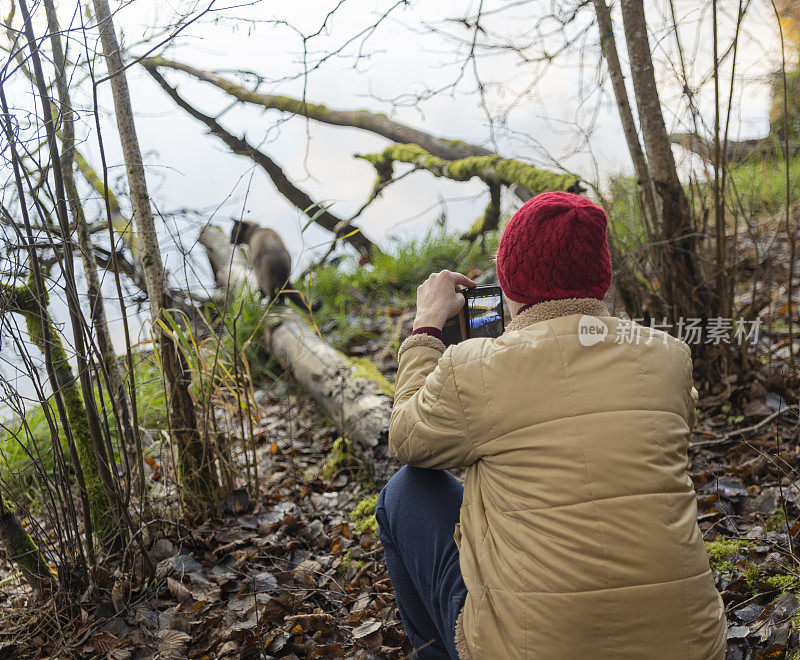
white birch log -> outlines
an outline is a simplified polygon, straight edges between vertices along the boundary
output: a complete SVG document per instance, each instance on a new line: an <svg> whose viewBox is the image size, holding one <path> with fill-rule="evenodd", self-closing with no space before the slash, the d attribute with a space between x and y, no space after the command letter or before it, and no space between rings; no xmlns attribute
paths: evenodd
<svg viewBox="0 0 800 660"><path fill-rule="evenodd" d="M389 459L387 441L392 403L392 398L383 393L375 382L355 375L357 370L347 357L323 340L304 318L284 306L275 312L280 322L266 330L264 340L266 348L326 412L341 435L356 443L375 471L375 459ZM241 286L257 289L255 278L244 251L231 245L223 231L217 227L207 225L201 232L199 240L206 250L222 298L229 292Z"/></svg>

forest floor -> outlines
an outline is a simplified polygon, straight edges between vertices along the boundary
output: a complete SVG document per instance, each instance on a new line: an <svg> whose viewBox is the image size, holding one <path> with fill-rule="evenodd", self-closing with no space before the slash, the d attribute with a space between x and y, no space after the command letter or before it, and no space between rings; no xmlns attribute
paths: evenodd
<svg viewBox="0 0 800 660"><path fill-rule="evenodd" d="M358 657L401 658L410 651L401 626L370 512L355 521L350 516L360 501L375 493L363 467L338 443L336 431L306 394L279 389L260 398L256 428L259 493L253 497L244 489L234 491L224 502L220 517L192 529L174 521L162 526L150 548L158 579L150 591L126 598L114 575L97 576L97 592L87 595L80 622L65 641L31 634L30 613L35 601L31 593L14 588L0 595L0 658L68 657L85 658L261 658L268 657L329 658ZM151 461L148 470L151 479L162 479L166 466Z"/></svg>
<svg viewBox="0 0 800 660"><path fill-rule="evenodd" d="M191 530L177 523L165 526L150 547L159 579L151 591L126 600L114 591L114 575L98 581L99 599L88 598L82 619L64 647L46 638L21 640L16 633L21 601L32 597L16 590L0 601L0 658L44 657L175 658L403 658L411 652L399 621L391 585L370 514L376 491L365 470L337 438L336 430L307 396L285 379L259 396L255 430L259 493L251 497L242 489L227 498L221 517ZM783 402L769 394L764 407L745 420L726 413L729 397L701 398L702 412L691 445L689 471L697 490L698 518L728 613L729 658L790 658L798 647L798 598L800 579L794 548L800 545L800 485L794 485L800 458L797 411L776 414ZM362 344L352 342L354 355L371 355L390 377L396 365L383 349L386 344L374 338ZM151 478L159 479L165 466L150 463ZM353 514L361 501L366 515Z"/></svg>

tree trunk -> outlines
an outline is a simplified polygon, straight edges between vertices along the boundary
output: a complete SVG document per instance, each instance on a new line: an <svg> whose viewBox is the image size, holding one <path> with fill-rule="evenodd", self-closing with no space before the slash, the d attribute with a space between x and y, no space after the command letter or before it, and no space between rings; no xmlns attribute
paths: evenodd
<svg viewBox="0 0 800 660"><path fill-rule="evenodd" d="M66 78L66 63L61 43L59 26L53 0L44 0L51 40L57 90L60 104L62 153L60 166L65 189L72 217L75 223L87 284L90 313L97 340L98 349L105 369L113 412L116 417L121 439L129 454L141 461L141 449L134 423L134 417L119 362L116 356L108 327L97 264L90 233L73 173L74 143L74 122L70 96Z"/></svg>
<svg viewBox="0 0 800 660"><path fill-rule="evenodd" d="M299 315L283 308L279 313L280 323L266 330L264 338L265 347L295 378L330 416L340 434L356 443L368 461L378 485L388 477L387 466L389 458L387 441L393 399L381 391L377 383L367 377L357 375L358 370L352 361L321 339L314 328ZM199 242L204 246L214 273L217 287L230 296L239 288L257 289L257 284L243 251L232 246L220 228L208 225L201 231Z"/></svg>
<svg viewBox="0 0 800 660"><path fill-rule="evenodd" d="M658 264L662 294L668 303L673 323L680 317L707 317L713 314L714 307L712 297L705 284L697 259L697 242L686 196L678 176L669 138L663 117L655 77L642 0L621 0L622 17L631 67L632 79L648 164L660 208L661 232Z"/></svg>
<svg viewBox="0 0 800 660"><path fill-rule="evenodd" d="M90 432L88 415L80 387L74 375L61 339L57 333L47 308L48 302L47 292L34 292L36 285L33 277L29 275L29 285L16 287L6 286L0 288L0 306L14 312L22 314L25 320L29 339L43 353L48 350L52 364L53 375L51 384L55 395L59 393L64 402L66 418L72 438L85 485L92 528L105 545L118 534L107 496L99 475L98 465Z"/></svg>
<svg viewBox="0 0 800 660"><path fill-rule="evenodd" d="M435 176L458 181L466 181L474 177L478 177L489 185L517 185L525 188L534 195L544 191L561 190L573 192L581 192L580 178L574 174L550 172L515 159L507 159L495 154L479 157L472 157L451 161L440 158L431 154L415 144L400 144L387 147L379 154L356 154L356 156L369 162L377 169L379 177L386 178L391 176L394 162L408 163L421 170L427 170Z"/></svg>
<svg viewBox="0 0 800 660"><path fill-rule="evenodd" d="M610 11L605 0L593 0L598 24L602 52L608 66L609 74L629 153L637 176L646 224L652 241L654 223L657 219L656 205L650 176L640 142L627 91L614 35Z"/></svg>
<svg viewBox="0 0 800 660"><path fill-rule="evenodd" d="M8 556L18 567L28 584L37 592L41 594L50 594L56 585L56 581L39 549L14 513L8 507L0 492L0 536Z"/></svg>
<svg viewBox="0 0 800 660"><path fill-rule="evenodd" d="M92 0L111 85L117 121L126 167L138 243L144 270L154 332L157 338L166 385L167 403L172 431L177 439L179 477L183 487L183 502L188 513L197 514L213 506L218 490L218 481L211 453L198 432L194 402L189 391L191 377L186 361L175 340L165 327L170 325L164 316L172 306L165 283L165 277L136 129L127 81L110 9L107 0Z"/></svg>

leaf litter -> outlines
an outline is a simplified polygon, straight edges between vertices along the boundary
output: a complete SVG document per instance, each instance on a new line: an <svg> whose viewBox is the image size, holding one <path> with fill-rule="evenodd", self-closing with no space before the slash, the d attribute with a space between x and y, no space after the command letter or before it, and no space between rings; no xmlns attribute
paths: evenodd
<svg viewBox="0 0 800 660"><path fill-rule="evenodd" d="M216 519L190 529L179 524L166 525L148 545L157 572L151 588L124 601L112 602L112 589L101 590L97 599L87 599L83 619L64 647L42 637L40 649L33 648L36 639L29 639L24 652L15 629L0 623L0 658L47 657L138 659L224 658L404 658L412 651L399 619L379 540L369 531L357 531L349 515L359 501L377 489L359 472L346 467L335 474L321 474L338 433L303 392L276 392L262 398L259 441L256 451L260 484L258 497L241 488L223 502L223 513ZM0 618L17 609L0 595Z"/></svg>

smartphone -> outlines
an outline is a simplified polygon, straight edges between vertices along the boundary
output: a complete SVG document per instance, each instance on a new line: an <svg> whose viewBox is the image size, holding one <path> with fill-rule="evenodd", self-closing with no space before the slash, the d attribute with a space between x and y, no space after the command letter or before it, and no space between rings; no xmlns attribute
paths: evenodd
<svg viewBox="0 0 800 660"><path fill-rule="evenodd" d="M465 298L465 304L457 315L448 319L442 330L442 341L447 346L457 343L466 339L478 337L499 337L505 329L502 290L498 285L478 286L462 291Z"/></svg>

